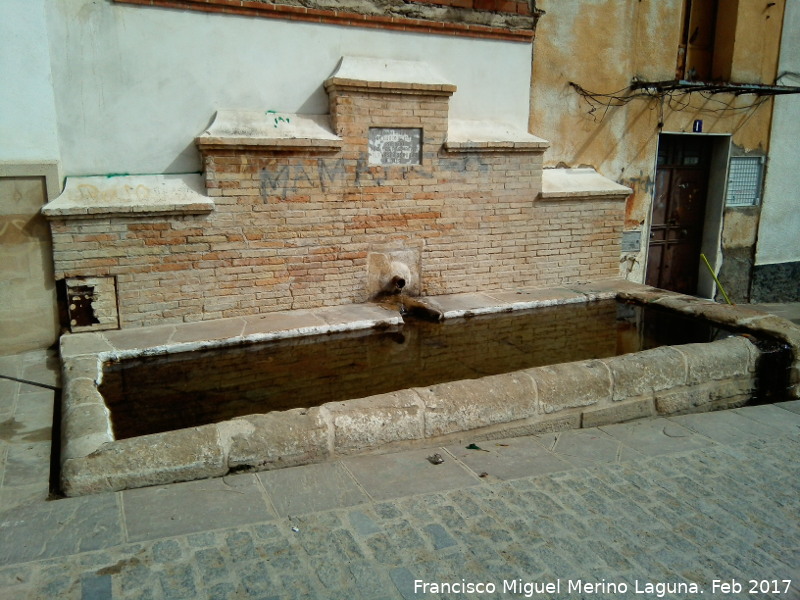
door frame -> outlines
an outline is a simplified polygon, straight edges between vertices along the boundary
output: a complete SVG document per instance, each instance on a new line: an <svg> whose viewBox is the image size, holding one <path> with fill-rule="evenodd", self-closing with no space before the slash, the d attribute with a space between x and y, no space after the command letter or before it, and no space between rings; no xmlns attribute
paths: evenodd
<svg viewBox="0 0 800 600"><path fill-rule="evenodd" d="M701 245L701 251L709 261L716 276L719 271L722 261L722 230L729 162L731 153L731 134L703 134L661 131L658 140L659 147L664 136L685 136L702 137L711 141L711 154L709 168L708 188ZM698 266L698 281L696 295L706 298L713 299L717 291L715 280L701 262ZM645 237L647 242L644 273L647 273L647 263L650 258L650 247L649 243L655 194L654 187L648 214ZM658 168L658 147L655 154L652 181L655 182Z"/></svg>
<svg viewBox="0 0 800 600"><path fill-rule="evenodd" d="M33 160L29 161L19 160L0 160L0 177L40 177L44 178L47 195L46 201L48 202L56 198L61 194L63 177L60 162L56 160Z"/></svg>

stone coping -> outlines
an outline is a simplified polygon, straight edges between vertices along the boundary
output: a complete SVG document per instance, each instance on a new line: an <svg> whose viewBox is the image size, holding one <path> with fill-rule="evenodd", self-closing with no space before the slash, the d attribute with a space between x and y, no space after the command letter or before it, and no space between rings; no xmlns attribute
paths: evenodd
<svg viewBox="0 0 800 600"><path fill-rule="evenodd" d="M151 215L205 214L214 210L213 200L205 195L204 178L199 174L161 174L157 175L121 175L68 177L63 193L42 208L42 214L49 219L80 218L101 218L111 215L119 217L137 217Z"/></svg>
<svg viewBox="0 0 800 600"><path fill-rule="evenodd" d="M97 389L106 360L329 332L400 325L400 315L376 305L353 305L113 332L64 335L61 342L64 386L62 418L61 482L67 496L220 476L236 470L263 470L322 461L344 455L380 451L422 443L468 438L475 440L608 424L659 414L673 414L744 405L755 390L755 369L759 352L746 336L734 336L708 344L663 347L627 355L541 367L471 380L456 381L327 404L318 407L252 415L214 424L114 441L108 409ZM617 280L546 290L520 290L453 295L424 299L448 317L462 316L616 297L650 303L787 340L794 349L792 397L800 397L800 329L791 322L744 307L732 307Z"/></svg>
<svg viewBox="0 0 800 600"><path fill-rule="evenodd" d="M542 173L542 189L538 197L544 200L569 200L579 198L594 199L603 198L624 200L634 191L601 175L591 168L573 168L567 169L555 168L553 169L544 169Z"/></svg>
<svg viewBox="0 0 800 600"><path fill-rule="evenodd" d="M326 91L346 88L363 91L380 92L423 93L437 95L451 95L457 90L456 86L444 78L428 63L421 61L397 60L347 56L343 56L333 74L323 83Z"/></svg>
<svg viewBox="0 0 800 600"><path fill-rule="evenodd" d="M483 120L482 121L450 119L448 123L448 130L445 145L446 150L465 152L470 151L478 152L493 151L528 151L543 152L550 146L549 142L509 123Z"/></svg>
<svg viewBox="0 0 800 600"><path fill-rule="evenodd" d="M216 114L212 123L206 131L196 138L196 144L201 149L244 148L278 150L339 151L343 145L343 139L336 135L331 128L329 115L303 115L270 111L253 111L219 110ZM469 152L514 151L543 152L549 147L549 142L509 123L483 120L479 121L449 119L447 137L444 146L448 151Z"/></svg>
<svg viewBox="0 0 800 600"><path fill-rule="evenodd" d="M273 111L231 110L218 110L210 127L195 139L196 143L200 149L227 148L231 147L242 148L280 150L321 150L336 151L342 148L343 140L331 130L329 115L303 115Z"/></svg>
<svg viewBox="0 0 800 600"><path fill-rule="evenodd" d="M120 360L128 358L202 350L248 343L256 343L288 338L403 325L402 317L396 312L374 304L348 305L270 313L259 315L110 331L63 335L60 342L62 361L97 355L104 360Z"/></svg>

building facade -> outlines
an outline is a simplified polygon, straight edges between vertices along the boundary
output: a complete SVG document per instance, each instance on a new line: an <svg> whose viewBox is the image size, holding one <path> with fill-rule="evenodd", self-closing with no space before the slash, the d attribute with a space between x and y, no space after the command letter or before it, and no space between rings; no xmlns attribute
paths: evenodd
<svg viewBox="0 0 800 600"><path fill-rule="evenodd" d="M796 301L800 298L798 198L788 172L798 163L790 146L800 100L795 94L798 49L797 4L749 0L583 1L538 0L537 6L545 11L536 30L530 127L552 142L544 165L588 165L635 190L627 202L620 267L623 277L675 290L723 299L700 253L704 255L730 298L736 302Z"/></svg>

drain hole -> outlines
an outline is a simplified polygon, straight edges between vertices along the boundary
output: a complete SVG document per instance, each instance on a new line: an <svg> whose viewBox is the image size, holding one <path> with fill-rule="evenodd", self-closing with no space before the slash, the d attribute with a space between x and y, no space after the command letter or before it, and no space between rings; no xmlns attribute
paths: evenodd
<svg viewBox="0 0 800 600"><path fill-rule="evenodd" d="M54 388L54 395L53 420L51 435L50 470L48 499L53 500L65 497L61 492L60 479L61 422L62 412L62 390L59 388Z"/></svg>
<svg viewBox="0 0 800 600"><path fill-rule="evenodd" d="M758 405L784 401L789 399L788 390L790 386L790 372L793 356L791 346L780 340L768 339L757 339L753 342L761 352L757 365L757 388L751 404Z"/></svg>

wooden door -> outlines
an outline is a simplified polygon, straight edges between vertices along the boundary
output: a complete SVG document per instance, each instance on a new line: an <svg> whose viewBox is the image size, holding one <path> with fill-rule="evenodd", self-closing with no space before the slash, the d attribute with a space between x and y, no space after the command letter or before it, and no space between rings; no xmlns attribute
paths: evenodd
<svg viewBox="0 0 800 600"><path fill-rule="evenodd" d="M706 138L691 136L662 135L659 144L655 194L652 214L646 280L648 285L688 294L696 294L697 287L709 175L710 141Z"/></svg>

